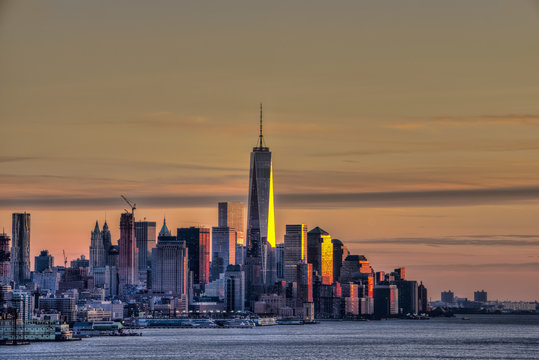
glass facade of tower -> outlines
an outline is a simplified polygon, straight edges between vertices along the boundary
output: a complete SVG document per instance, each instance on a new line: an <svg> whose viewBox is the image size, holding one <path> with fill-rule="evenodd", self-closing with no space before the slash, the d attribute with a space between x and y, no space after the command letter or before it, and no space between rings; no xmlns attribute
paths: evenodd
<svg viewBox="0 0 539 360"><path fill-rule="evenodd" d="M12 237L11 260L11 278L15 283L20 284L24 283L30 280L30 214L26 213L13 213L12 218Z"/></svg>
<svg viewBox="0 0 539 360"><path fill-rule="evenodd" d="M260 143L260 147L255 147L251 153L248 210L247 239L247 253L246 260L247 270L248 296L249 300L256 300L266 287L273 284L276 278L275 249L275 234L272 166L271 151Z"/></svg>

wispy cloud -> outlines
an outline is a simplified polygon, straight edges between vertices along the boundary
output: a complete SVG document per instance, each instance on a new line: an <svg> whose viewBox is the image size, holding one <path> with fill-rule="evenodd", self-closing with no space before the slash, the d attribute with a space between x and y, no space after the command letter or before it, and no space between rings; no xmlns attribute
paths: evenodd
<svg viewBox="0 0 539 360"><path fill-rule="evenodd" d="M491 272L493 271L504 272L519 271L517 272L526 271L539 271L539 262L529 262L525 263L496 263L474 264L465 264L461 263L455 264L435 264L409 265L406 267L421 270L444 271L453 271L457 272L468 271L487 271Z"/></svg>
<svg viewBox="0 0 539 360"><path fill-rule="evenodd" d="M529 235L480 235L458 236L434 237L422 237L418 238L412 237L387 238L363 240L358 242L364 244L389 245L410 245L445 246L499 246L522 247L532 247L539 246L539 235Z"/></svg>
<svg viewBox="0 0 539 360"><path fill-rule="evenodd" d="M467 206L510 203L539 200L539 187L515 187L507 188L448 190L386 192L368 193L291 193L277 195L276 204L281 208L293 209L304 208L329 208L366 207L379 208L402 207L424 207ZM0 208L42 207L63 208L108 207L118 203L116 197L70 196L50 196L36 195L29 197L5 197L0 200ZM147 206L153 208L214 207L216 202L224 199L245 201L245 195L236 193L221 194L217 193L195 194L151 194L134 192L131 196ZM423 241L412 239L408 241Z"/></svg>
<svg viewBox="0 0 539 360"><path fill-rule="evenodd" d="M388 124L382 126L385 128L399 130L414 130L437 126L457 127L484 126L539 126L539 115L533 114L505 114L503 115L486 115L467 117L434 117L427 119L414 122L410 122L395 124Z"/></svg>

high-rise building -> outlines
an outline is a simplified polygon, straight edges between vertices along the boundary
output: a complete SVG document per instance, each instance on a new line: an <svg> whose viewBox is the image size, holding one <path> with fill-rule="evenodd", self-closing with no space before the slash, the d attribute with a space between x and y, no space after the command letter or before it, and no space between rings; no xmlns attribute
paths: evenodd
<svg viewBox="0 0 539 360"><path fill-rule="evenodd" d="M417 281L396 280L394 285L397 285L399 299L398 297L399 307L402 314L418 314L418 286Z"/></svg>
<svg viewBox="0 0 539 360"><path fill-rule="evenodd" d="M234 228L224 226L212 227L212 274L211 279L212 281L218 279L220 274L224 273L228 265L232 265L236 264L236 232Z"/></svg>
<svg viewBox="0 0 539 360"><path fill-rule="evenodd" d="M333 247L333 282L338 282L340 277L341 269L343 262L348 255L348 252L346 248L343 244L339 239L332 239Z"/></svg>
<svg viewBox="0 0 539 360"><path fill-rule="evenodd" d="M193 283L204 286L205 284L209 283L209 266L210 244L210 229L202 227L191 227L187 228L177 228L177 236L178 240L185 242L188 252L188 265L189 271L193 273Z"/></svg>
<svg viewBox="0 0 539 360"><path fill-rule="evenodd" d="M176 296L180 296L187 293L187 283L188 265L187 250L185 242L179 240L176 236L172 236L166 224L165 220L159 233L157 246L152 251L151 260L152 258L152 274L151 289L154 294L164 294Z"/></svg>
<svg viewBox="0 0 539 360"><path fill-rule="evenodd" d="M146 276L148 268L151 266L151 257L152 249L156 247L156 222L146 221L137 221L135 224L135 233L136 245L138 253L138 268L139 280L144 283L146 282Z"/></svg>
<svg viewBox="0 0 539 360"><path fill-rule="evenodd" d="M396 285L378 285L374 287L374 313L377 318L382 318L398 314L399 308L398 294L398 290Z"/></svg>
<svg viewBox="0 0 539 360"><path fill-rule="evenodd" d="M5 284L9 283L10 279L10 237L4 232L0 234L0 282Z"/></svg>
<svg viewBox="0 0 539 360"><path fill-rule="evenodd" d="M423 284L422 281L418 287L418 312L421 313L426 313L428 310L428 306L427 289Z"/></svg>
<svg viewBox="0 0 539 360"><path fill-rule="evenodd" d="M284 262L284 279L288 282L296 281L297 277L297 265L301 262L306 262L307 258L307 226L304 224L300 224L296 225L286 225L286 232L284 236L285 257Z"/></svg>
<svg viewBox="0 0 539 360"><path fill-rule="evenodd" d="M446 291L441 292L441 301L447 304L451 304L454 303L455 298L454 297L454 293L450 290Z"/></svg>
<svg viewBox="0 0 539 360"><path fill-rule="evenodd" d="M42 272L46 270L52 270L54 266L54 258L53 256L49 254L48 250L42 250L39 256L35 256L34 266L35 268L35 272Z"/></svg>
<svg viewBox="0 0 539 360"><path fill-rule="evenodd" d="M99 267L104 267L106 264L106 251L105 246L103 240L103 236L102 232L99 227L97 220L94 229L91 233L91 242L89 250L90 258L90 267L91 269Z"/></svg>
<svg viewBox="0 0 539 360"><path fill-rule="evenodd" d="M283 281L285 278L285 243L281 243L276 245L276 277L277 281Z"/></svg>
<svg viewBox="0 0 539 360"><path fill-rule="evenodd" d="M111 236L111 232L110 231L106 219L105 222L103 226L102 235L102 239L106 253L108 254L112 246ZM107 263L107 265L111 265L109 264Z"/></svg>
<svg viewBox="0 0 539 360"><path fill-rule="evenodd" d="M138 255L135 238L135 223L134 212L131 213L127 212L121 215L120 223L119 258L120 265L119 268L119 286L121 290L126 285L133 285L138 283L138 269L137 265Z"/></svg>
<svg viewBox="0 0 539 360"><path fill-rule="evenodd" d="M307 262L313 264L313 271L316 271L322 277L322 283L328 285L333 283L333 246L330 235L325 231L319 227L317 227L307 233Z"/></svg>
<svg viewBox="0 0 539 360"><path fill-rule="evenodd" d="M244 311L245 301L245 274L241 269L241 265L229 265L226 270L225 275L225 302L226 310L230 312L231 311L237 312L240 311Z"/></svg>
<svg viewBox="0 0 539 360"><path fill-rule="evenodd" d="M296 309L297 309L302 311L304 303L313 303L313 275L312 264L308 263L305 263L305 261L301 261L296 264L296 277L295 281L297 282L297 298Z"/></svg>
<svg viewBox="0 0 539 360"><path fill-rule="evenodd" d="M262 131L262 104L260 110L260 131L258 145L251 151L248 203L246 265L247 295L248 301L256 301L266 288L274 283L276 278L275 245L276 247L275 236L272 159L270 149L265 146Z"/></svg>
<svg viewBox="0 0 539 360"><path fill-rule="evenodd" d="M30 281L31 276L30 267L30 214L26 213L13 213L12 218L12 241L10 269L10 273L11 278L15 283L20 284Z"/></svg>
<svg viewBox="0 0 539 360"><path fill-rule="evenodd" d="M486 303L487 301L487 292L483 290L479 291L475 291L474 294L474 301L477 302L482 302Z"/></svg>
<svg viewBox="0 0 539 360"><path fill-rule="evenodd" d="M244 228L244 204L240 202L218 202L218 227L227 227L234 228L236 231L243 232Z"/></svg>

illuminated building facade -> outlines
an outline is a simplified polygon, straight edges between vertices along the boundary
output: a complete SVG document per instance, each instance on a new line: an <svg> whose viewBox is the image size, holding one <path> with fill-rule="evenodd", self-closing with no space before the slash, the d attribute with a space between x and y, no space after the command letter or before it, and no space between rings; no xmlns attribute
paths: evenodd
<svg viewBox="0 0 539 360"><path fill-rule="evenodd" d="M119 285L121 290L126 285L135 285L138 281L138 273L137 269L138 253L136 246L135 235L135 222L134 213L125 212L121 215L120 224L119 257Z"/></svg>
<svg viewBox="0 0 539 360"><path fill-rule="evenodd" d="M10 273L11 278L15 283L20 284L30 281L31 274L30 269L30 214L26 213L12 213L12 245L11 250Z"/></svg>
<svg viewBox="0 0 539 360"><path fill-rule="evenodd" d="M318 272L322 279L322 284L328 285L333 283L333 244L331 240L331 236L325 231L319 227L317 227L307 233L307 261L313 265L313 271Z"/></svg>
<svg viewBox="0 0 539 360"><path fill-rule="evenodd" d="M272 160L272 156L269 148L265 146L262 133L262 106L260 112L260 129L259 142L251 153L248 202L248 206L246 263L247 297L251 301L256 301L266 288L276 281L275 236Z"/></svg>
<svg viewBox="0 0 539 360"><path fill-rule="evenodd" d="M209 283L209 277L210 273L209 268L210 246L210 229L202 227L191 227L187 228L177 228L177 235L179 241L184 241L188 250L188 268L193 274L193 283L204 286L205 284Z"/></svg>
<svg viewBox="0 0 539 360"><path fill-rule="evenodd" d="M284 277L285 281L290 282L296 281L297 264L302 261L306 262L307 252L307 226L304 224L300 224L296 225L286 225L286 232L284 236Z"/></svg>

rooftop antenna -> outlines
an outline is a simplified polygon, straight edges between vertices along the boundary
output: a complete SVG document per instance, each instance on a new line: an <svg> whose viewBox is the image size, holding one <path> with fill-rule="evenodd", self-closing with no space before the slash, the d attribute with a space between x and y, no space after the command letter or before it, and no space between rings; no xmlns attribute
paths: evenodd
<svg viewBox="0 0 539 360"><path fill-rule="evenodd" d="M260 105L260 126L259 143L259 147L262 148L264 147L263 132L263 106L261 102Z"/></svg>

